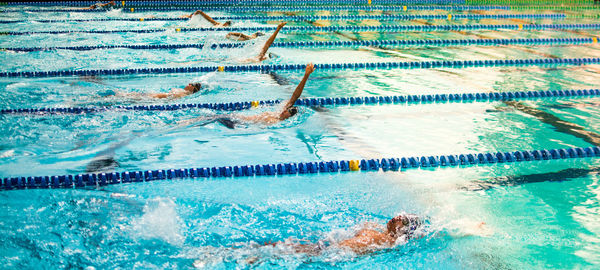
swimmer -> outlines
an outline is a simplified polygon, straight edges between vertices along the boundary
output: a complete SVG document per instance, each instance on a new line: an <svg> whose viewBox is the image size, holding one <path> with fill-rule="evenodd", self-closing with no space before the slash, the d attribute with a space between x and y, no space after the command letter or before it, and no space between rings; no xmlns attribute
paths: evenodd
<svg viewBox="0 0 600 270"><path fill-rule="evenodd" d="M271 125L287 119L295 115L298 111L297 107L293 106L296 101L301 95L308 79L310 75L314 70L314 65L311 63L306 66L305 74L303 78L296 88L292 96L283 107L281 111L269 112L265 112L261 114L248 116L236 114L223 115L205 116L179 122L181 125L187 125L201 121L209 121L202 124L203 125L209 124L214 122L218 122L231 129L235 128L235 125L241 122L260 124Z"/></svg>
<svg viewBox="0 0 600 270"><path fill-rule="evenodd" d="M385 226L378 224L367 223L357 232L351 238L338 242L329 242L326 240L321 240L316 243L311 243L307 240L294 240L290 239L285 241L271 242L265 243L259 247L283 247L283 250L289 250L293 253L311 256L318 256L331 248L347 250L362 255L386 249L393 248L401 237L405 240L417 237L416 232L421 226L422 222L420 218L413 214L401 214L389 220ZM253 264L258 263L261 258L254 256L245 259L246 263ZM203 266L203 260L196 260L193 265L197 267Z"/></svg>
<svg viewBox="0 0 600 270"><path fill-rule="evenodd" d="M206 116L183 121L179 123L185 125L194 123L200 121L210 121L204 124L212 123L216 121L224 125L229 128L234 128L235 124L241 122L270 125L278 123L291 117L298 113L298 109L293 105L301 95L308 79L310 75L315 69L313 64L309 63L306 67L304 76L296 88L291 97L283 107L281 111L266 112L256 115L240 115L238 114Z"/></svg>
<svg viewBox="0 0 600 270"><path fill-rule="evenodd" d="M422 224L421 220L414 214L402 214L390 219L384 228L375 228L383 226L364 226L362 229L355 233L353 237L336 243L328 243L323 240L316 243L308 244L292 244L283 242L269 243L265 243L266 246L290 245L296 253L303 253L311 255L318 255L326 249L330 247L335 247L349 250L357 254L365 254L394 247L397 240L401 237L408 239L415 237L415 232Z"/></svg>
<svg viewBox="0 0 600 270"><path fill-rule="evenodd" d="M274 32L265 43L262 48L260 53L255 57L247 59L242 60L241 62L246 63L251 63L260 62L268 59L267 54L266 56L268 50L274 41L276 37L280 31L288 22L281 22L278 26ZM232 39L236 38L241 41L246 40L246 38L252 39L265 34L259 33L255 33L250 36L244 35L246 34L232 32L227 35L228 38ZM191 64L201 62L199 61L188 61L184 62L180 62L177 64Z"/></svg>
<svg viewBox="0 0 600 270"><path fill-rule="evenodd" d="M216 21L202 11L201 10L197 10L197 11L193 13L188 15L183 15L179 17L182 18L191 18L194 16L199 14L200 15L208 21L214 25L212 26L219 27L228 27L230 26L232 22L230 21L228 21L224 23L220 23Z"/></svg>
<svg viewBox="0 0 600 270"><path fill-rule="evenodd" d="M139 98L144 98L167 99L176 99L191 95L200 91L201 87L201 83L191 83L183 88L175 88L171 89L168 93L148 93L126 92L116 92L113 94L106 95L106 97L114 96L118 97Z"/></svg>
<svg viewBox="0 0 600 270"><path fill-rule="evenodd" d="M91 10L107 8L109 6L114 6L116 5L114 1L110 1L110 2L104 4L100 3L97 3L90 6L91 7L81 8L84 10Z"/></svg>
<svg viewBox="0 0 600 270"><path fill-rule="evenodd" d="M287 23L288 22L283 22L279 24L277 28L274 32L265 43L260 53L255 58L251 58L244 61L245 62L259 62L263 61L267 59L266 54L268 50L274 41L276 37L280 31Z"/></svg>
<svg viewBox="0 0 600 270"><path fill-rule="evenodd" d="M237 32L231 32L226 35L226 38L231 40L238 41L246 41L250 40L255 39L261 36L264 36L265 34L261 32L257 32L253 34L249 35Z"/></svg>

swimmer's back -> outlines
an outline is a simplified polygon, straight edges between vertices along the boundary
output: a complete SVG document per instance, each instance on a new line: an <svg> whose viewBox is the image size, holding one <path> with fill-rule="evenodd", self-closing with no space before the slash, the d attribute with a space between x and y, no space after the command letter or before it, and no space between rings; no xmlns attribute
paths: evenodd
<svg viewBox="0 0 600 270"><path fill-rule="evenodd" d="M374 249L386 248L391 246L395 241L388 235L384 233L377 231L369 229L363 229L356 233L353 238L342 241L338 244L341 248L342 247L348 248L352 250L356 253L364 253Z"/></svg>

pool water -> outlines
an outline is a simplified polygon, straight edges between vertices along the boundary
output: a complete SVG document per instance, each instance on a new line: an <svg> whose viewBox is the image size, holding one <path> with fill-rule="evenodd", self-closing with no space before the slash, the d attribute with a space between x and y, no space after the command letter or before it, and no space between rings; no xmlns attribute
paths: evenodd
<svg viewBox="0 0 600 270"><path fill-rule="evenodd" d="M0 192L0 268L118 268L131 269L329 268L520 269L541 268L566 269L597 268L600 263L600 201L600 161L590 158L464 167L407 170L399 172L348 172L327 174L144 182L85 189L13 190ZM93 171L121 171L391 157L399 157L594 146L600 145L600 111L596 97L520 101L529 111L504 102L397 105L362 105L331 107L300 107L298 115L272 126L243 124L232 130L217 123L184 124L185 120L217 113L205 108L174 111L108 111L90 114L0 114L0 177L77 174ZM300 71L264 72L225 72L88 77L0 78L0 108L64 107L229 102L289 98L303 75ZM579 89L594 89L600 82L599 65L546 67L508 67L314 71L307 84L302 97L341 97ZM30 52L1 51L2 72L233 65L258 52L270 33L241 48L158 50L109 49L85 51L53 50ZM357 62L600 57L598 44L581 45L400 47L271 48L272 57L264 64L348 63ZM426 220L421 238L399 242L394 248L363 255L332 247L319 256L294 253L284 247L262 246L266 242L307 240L336 242L352 236L365 222L383 223L400 213L414 213ZM21 7L3 6L0 20L24 20L28 22L0 24L0 32L17 31L146 29L208 26L200 20L161 22L73 22L39 23L38 18L58 20L139 17L177 17L184 12L126 12L118 10L96 13L64 12L29 12ZM1 35L0 48L136 44L224 43L225 32L171 32L154 33ZM404 32L280 33L276 41L513 38L563 38L598 37L600 30L585 30ZM287 26L334 25L378 25L564 23L597 23L595 18L525 19L288 22ZM107 91L136 92L164 92L198 81L204 85L200 93L175 100L152 100L106 96ZM540 14L562 12L555 10L491 10L485 14ZM336 11L301 11L298 15L378 14L382 12ZM234 26L275 26L277 21L234 20ZM282 15L278 12L226 13L210 12L211 16ZM388 12L392 14L448 14L442 10ZM594 15L594 10L564 11L567 15ZM250 115L274 109L262 107L240 113ZM108 163L93 163L100 157L111 157ZM474 14L479 11L460 11L452 14Z"/></svg>

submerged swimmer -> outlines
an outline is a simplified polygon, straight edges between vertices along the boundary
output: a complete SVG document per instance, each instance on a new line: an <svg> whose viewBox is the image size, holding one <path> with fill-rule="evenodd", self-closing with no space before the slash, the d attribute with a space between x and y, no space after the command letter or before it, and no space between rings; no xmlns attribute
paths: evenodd
<svg viewBox="0 0 600 270"><path fill-rule="evenodd" d="M183 15L179 17L182 18L191 18L196 15L200 15L216 27L228 27L230 26L232 22L230 21L228 21L224 23L220 23L211 18L211 17L202 11L201 10L197 10L197 11L193 13L188 15Z"/></svg>
<svg viewBox="0 0 600 270"><path fill-rule="evenodd" d="M235 124L240 122L255 123L269 125L275 124L279 122L287 119L297 114L298 110L294 105L296 101L301 95L308 79L310 75L314 70L314 65L310 62L306 67L304 76L296 88L291 97L283 107L281 111L266 112L256 115L242 115L236 114L222 115L218 115L206 117L200 117L184 121L181 122L184 124L191 124L200 121L209 120L205 124L211 123L216 121L224 125L229 128L234 128Z"/></svg>
<svg viewBox="0 0 600 270"><path fill-rule="evenodd" d="M191 95L200 91L201 87L201 83L191 83L183 88L172 88L169 92L165 93L149 93L127 92L114 92L113 94L107 95L107 97L111 96L133 98L141 98L170 99L176 99Z"/></svg>
<svg viewBox="0 0 600 270"><path fill-rule="evenodd" d="M108 8L108 6L114 6L116 5L114 1L110 1L110 2L102 4L103 3L97 3L85 8L81 8L84 10L90 10L99 9Z"/></svg>

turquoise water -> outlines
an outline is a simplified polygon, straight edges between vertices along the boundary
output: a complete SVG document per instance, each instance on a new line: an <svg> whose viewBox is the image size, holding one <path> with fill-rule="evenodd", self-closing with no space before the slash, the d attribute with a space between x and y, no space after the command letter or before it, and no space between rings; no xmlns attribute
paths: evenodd
<svg viewBox="0 0 600 270"><path fill-rule="evenodd" d="M0 251L2 268L211 268L398 268L453 269L596 268L600 261L598 159L576 159L516 164L391 172L348 173L204 180L182 180L117 185L95 189L2 191L0 216ZM531 109L525 112L503 102L301 108L299 115L272 126L244 125L232 130L218 124L184 125L180 121L215 113L208 110L185 110L170 112L127 112L113 111L84 115L0 115L0 177L85 173L94 157L110 155L114 161L106 170L125 171L288 162L433 155L460 153L597 146L600 130L598 101L593 97L522 102ZM175 74L124 76L45 78L1 78L0 108L222 102L289 98L302 75L298 72L280 72L267 74L247 73ZM466 68L456 69L314 71L302 96L306 97L362 96L597 88L600 78L598 65L583 66ZM263 38L241 49L126 50L16 52L2 51L2 71L20 71L195 66L235 63L259 51ZM273 57L266 64L353 62L598 57L599 45L541 46L487 46L408 48L272 48ZM365 222L382 223L402 212L415 213L427 220L424 237L399 244L394 248L362 256L334 248L316 257L293 253L286 249L260 246L263 242L296 239L340 241L349 237ZM0 47L226 42L223 32L173 32L147 34L81 34L0 36ZM281 33L277 41L372 39L420 39L580 37L598 36L598 30L566 31L501 31L402 33ZM21 31L166 28L204 26L202 21L182 22L111 22L42 24L33 22L0 25L0 31ZM174 87L182 87L193 80L204 83L201 93L176 100L160 101L103 97L107 90L131 92L165 92ZM62 19L145 16L174 17L181 12L111 13L0 13L0 19ZM342 21L318 22L332 25L517 23L511 20L487 20L475 21ZM590 19L525 20L527 23L595 23ZM277 22L235 21L240 26L272 25ZM560 129L561 123L573 123L581 128ZM242 113L251 114L271 110L267 106ZM446 14L440 11L419 11L411 14ZM493 14L518 13L513 11L489 11ZM310 22L291 22L287 25L310 25ZM210 13L215 16L243 14ZM483 230L474 226L485 221ZM558 118L544 118L548 113Z"/></svg>

